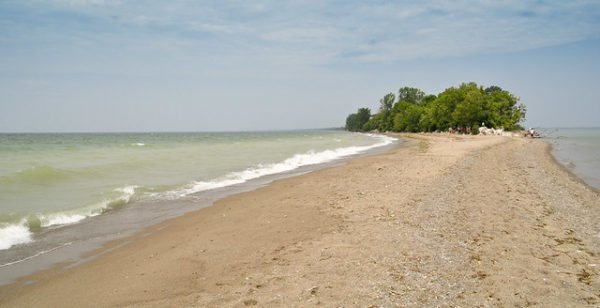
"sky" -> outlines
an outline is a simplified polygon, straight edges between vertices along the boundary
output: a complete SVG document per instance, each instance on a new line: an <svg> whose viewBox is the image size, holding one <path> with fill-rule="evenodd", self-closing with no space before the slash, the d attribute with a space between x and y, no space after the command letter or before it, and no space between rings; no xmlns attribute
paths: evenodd
<svg viewBox="0 0 600 308"><path fill-rule="evenodd" d="M0 0L0 132L118 132L141 131L230 131L277 130L340 127L344 125L346 116L363 106L377 111L380 98L405 86L416 87L430 94L439 94L447 88L472 81L484 86L497 85L519 97L528 110L525 126L546 127L600 126L600 0L549 1L463 1L326 1L238 0L234 1L148 0Z"/></svg>

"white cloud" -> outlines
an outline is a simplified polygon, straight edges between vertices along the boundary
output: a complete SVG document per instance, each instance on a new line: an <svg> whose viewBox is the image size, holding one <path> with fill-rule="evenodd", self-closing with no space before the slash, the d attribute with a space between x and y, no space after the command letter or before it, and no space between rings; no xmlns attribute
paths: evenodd
<svg viewBox="0 0 600 308"><path fill-rule="evenodd" d="M61 30L60 25L68 21L57 19L47 32L56 33L79 31L82 35L70 35L70 39L93 36L101 37L104 45L122 46L129 44L157 46L153 41L177 41L188 50L218 57L237 54L257 60L262 59L290 59L298 57L294 62L303 64L385 62L423 58L441 58L468 54L499 53L533 49L600 37L600 4L594 1L443 1L439 0L390 2L382 1L332 3L319 1L157 1L55 0L73 13L104 23L95 27ZM100 35L98 31L109 33Z"/></svg>

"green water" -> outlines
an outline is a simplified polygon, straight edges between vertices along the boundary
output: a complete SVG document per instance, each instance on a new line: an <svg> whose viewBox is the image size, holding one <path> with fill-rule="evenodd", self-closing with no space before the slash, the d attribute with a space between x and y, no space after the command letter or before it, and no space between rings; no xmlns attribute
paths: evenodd
<svg viewBox="0 0 600 308"><path fill-rule="evenodd" d="M227 186L265 175L288 171L301 166L324 162L360 152L390 142L379 137L330 130L307 131L248 133L155 133L91 134L0 134L0 249L6 249L16 244L30 241L30 233L49 226L71 224L142 199L174 199L208 189Z"/></svg>

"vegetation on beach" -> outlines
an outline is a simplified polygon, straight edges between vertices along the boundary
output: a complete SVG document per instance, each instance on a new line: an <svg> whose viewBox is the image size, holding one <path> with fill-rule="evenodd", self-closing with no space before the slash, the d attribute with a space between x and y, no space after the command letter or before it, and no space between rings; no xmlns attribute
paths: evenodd
<svg viewBox="0 0 600 308"><path fill-rule="evenodd" d="M369 108L359 108L357 112L349 115L346 120L345 129L351 131L369 131L422 132L447 131L451 128L465 127L472 127L471 132L476 134L480 124L485 123L486 126L498 128L502 127L507 130L524 129L518 124L525 119L526 109L523 104L518 104L519 98L497 86L484 87L473 82L462 84L458 87L450 87L438 95L428 95L419 89L408 87L399 88L397 101L394 93L387 93L380 101L379 113L372 115Z"/></svg>

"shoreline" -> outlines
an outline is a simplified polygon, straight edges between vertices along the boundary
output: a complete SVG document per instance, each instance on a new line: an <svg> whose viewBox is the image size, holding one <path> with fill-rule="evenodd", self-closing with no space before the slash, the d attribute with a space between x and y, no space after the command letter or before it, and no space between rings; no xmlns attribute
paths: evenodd
<svg viewBox="0 0 600 308"><path fill-rule="evenodd" d="M12 247L36 245L36 240L44 237L48 231L75 225L91 218L140 202L182 199L194 193L237 184L268 175L283 173L306 165L326 162L363 152L389 143L385 136L318 130L307 132L210 133L142 134L103 134L96 136L77 134L67 137L63 134L10 136L1 141L13 150L6 153L0 184L3 188L0 230L0 265L16 261L12 256L7 258L5 253ZM25 150L33 143L33 148L19 156L19 149ZM30 167L29 160L38 162ZM23 258L33 254L22 253ZM73 242L70 238L61 242Z"/></svg>
<svg viewBox="0 0 600 308"><path fill-rule="evenodd" d="M139 233L160 223L212 205L217 201L237 194L254 190L268 185L274 181L300 175L318 170L343 164L348 160L375 155L403 146L403 142L399 140L391 140L390 144L372 148L365 151L337 158L330 161L301 166L295 169L278 173L269 174L247 180L245 182L193 193L185 197L173 200L144 200L129 204L125 207L119 208L94 217L88 217L84 220L73 224L53 227L49 227L40 234L41 238L30 244L5 250L0 263L0 287L14 283L23 278L36 273L69 264L80 264L91 255L102 252L107 244L134 236ZM164 203L178 206L169 206Z"/></svg>
<svg viewBox="0 0 600 308"><path fill-rule="evenodd" d="M548 155L552 158L555 164L562 169L565 173L569 174L572 180L580 183L584 185L589 189L600 195L600 188L597 188L588 183L577 175L577 174L570 169L559 161L558 159L552 152L554 149L555 145L547 141L541 140L544 142L549 145L548 146L547 151Z"/></svg>
<svg viewBox="0 0 600 308"><path fill-rule="evenodd" d="M600 152L600 127L594 128L562 128L556 129L552 132L552 136L548 136L547 141L552 144L553 148L552 152L558 161L569 168L569 170L590 185L600 190L599 164L600 158L599 154Z"/></svg>
<svg viewBox="0 0 600 308"><path fill-rule="evenodd" d="M505 137L418 135L411 145L376 155L349 160L346 164L272 182L267 186L221 199L212 206L167 220L129 238L110 242L90 262L66 269L55 268L0 288L0 302L13 306L42 304L73 306L94 303L101 306L128 305L160 306L169 305L228 306L251 305L273 306L342 305L461 305L484 304L492 300L506 305L523 303L586 305L597 303L600 296L592 291L600 286L597 267L587 265L599 263L600 242L594 222L599 214L598 193L573 180L541 142ZM529 161L527 153L518 154L522 147L543 156ZM568 212L563 205L573 203L581 206ZM539 187L526 186L531 179L539 179ZM516 297L514 290L526 290ZM424 288L429 292L415 292Z"/></svg>

